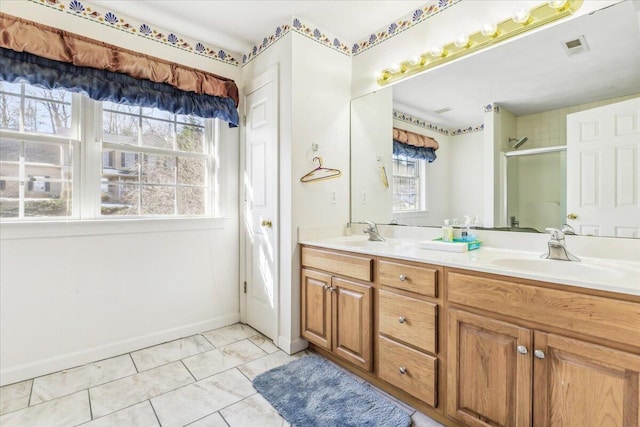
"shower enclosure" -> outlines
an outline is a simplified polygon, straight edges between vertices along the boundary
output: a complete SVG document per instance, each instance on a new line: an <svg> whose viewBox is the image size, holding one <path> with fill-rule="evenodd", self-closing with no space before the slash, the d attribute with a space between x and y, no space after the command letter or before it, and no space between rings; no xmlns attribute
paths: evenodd
<svg viewBox="0 0 640 427"><path fill-rule="evenodd" d="M557 146L505 152L506 164L506 193L506 217L510 228L534 229L540 232L544 232L545 228L550 227L561 229L566 220L566 146Z"/></svg>

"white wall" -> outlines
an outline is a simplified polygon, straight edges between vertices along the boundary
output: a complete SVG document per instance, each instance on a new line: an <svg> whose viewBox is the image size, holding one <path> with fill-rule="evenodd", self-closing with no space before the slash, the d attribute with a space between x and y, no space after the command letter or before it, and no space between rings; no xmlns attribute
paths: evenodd
<svg viewBox="0 0 640 427"><path fill-rule="evenodd" d="M390 87L351 101L351 151L352 155L351 164L351 221L360 222L367 220L378 223L387 224L391 222L393 215L393 201L392 176L393 172L392 127L392 91ZM381 175L384 166L387 177L387 187L383 182Z"/></svg>
<svg viewBox="0 0 640 427"><path fill-rule="evenodd" d="M97 360L239 321L238 177L239 132L224 125L221 130L219 191L216 197L222 202L217 211L227 219L58 222L35 224L1 224L0 232L0 383L5 384ZM199 56L94 23L28 1L2 2L3 12L80 34L235 79L241 77L238 67Z"/></svg>
<svg viewBox="0 0 640 427"><path fill-rule="evenodd" d="M482 222L484 190L481 177L486 173L483 160L483 148L484 138L483 131L450 136L449 163L449 191L450 195L449 214L451 218L459 218L462 225L465 215L470 215L472 221L477 214Z"/></svg>

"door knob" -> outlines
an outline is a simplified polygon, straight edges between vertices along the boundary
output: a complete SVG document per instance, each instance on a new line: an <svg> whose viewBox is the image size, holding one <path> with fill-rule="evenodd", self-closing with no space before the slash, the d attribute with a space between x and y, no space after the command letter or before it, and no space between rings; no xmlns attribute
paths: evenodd
<svg viewBox="0 0 640 427"><path fill-rule="evenodd" d="M526 347L521 345L517 347L518 354L519 353L524 355L528 353L528 351Z"/></svg>
<svg viewBox="0 0 640 427"><path fill-rule="evenodd" d="M262 220L261 222L261 226L269 228L273 227L272 226L272 222L269 220Z"/></svg>
<svg viewBox="0 0 640 427"><path fill-rule="evenodd" d="M569 213L567 216L568 219L573 220L577 219L577 215L574 213Z"/></svg>
<svg viewBox="0 0 640 427"><path fill-rule="evenodd" d="M545 353L541 350L535 350L534 352L534 356L539 359L544 359L545 357Z"/></svg>

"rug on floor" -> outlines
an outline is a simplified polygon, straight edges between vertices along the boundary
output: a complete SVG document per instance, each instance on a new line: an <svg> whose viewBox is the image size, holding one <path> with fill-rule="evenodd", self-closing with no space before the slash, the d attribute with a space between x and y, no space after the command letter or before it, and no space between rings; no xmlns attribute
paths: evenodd
<svg viewBox="0 0 640 427"><path fill-rule="evenodd" d="M252 382L257 391L278 410L282 417L294 426L301 427L323 426L358 427L408 427L411 423L410 415L398 406L365 384L360 383L354 378L327 360L316 355L309 355L279 367L270 370L259 375Z"/></svg>

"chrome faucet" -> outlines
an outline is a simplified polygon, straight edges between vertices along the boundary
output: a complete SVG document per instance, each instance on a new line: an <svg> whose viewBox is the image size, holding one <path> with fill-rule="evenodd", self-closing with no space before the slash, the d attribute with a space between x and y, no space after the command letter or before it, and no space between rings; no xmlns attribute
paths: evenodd
<svg viewBox="0 0 640 427"><path fill-rule="evenodd" d="M370 227L364 229L363 232L369 234L369 241L385 241L385 238L380 235L378 231L377 226L374 222L368 221L362 221L365 223Z"/></svg>
<svg viewBox="0 0 640 427"><path fill-rule="evenodd" d="M565 234L560 230L553 228L546 228L546 231L550 233L550 239L548 242L548 249L547 253L541 255L542 258L558 260L571 261L580 261L580 259L570 253L567 249L565 245Z"/></svg>
<svg viewBox="0 0 640 427"><path fill-rule="evenodd" d="M562 230L561 231L566 235L576 235L575 229L570 225L568 224L563 224Z"/></svg>

